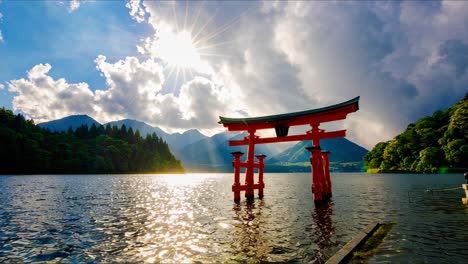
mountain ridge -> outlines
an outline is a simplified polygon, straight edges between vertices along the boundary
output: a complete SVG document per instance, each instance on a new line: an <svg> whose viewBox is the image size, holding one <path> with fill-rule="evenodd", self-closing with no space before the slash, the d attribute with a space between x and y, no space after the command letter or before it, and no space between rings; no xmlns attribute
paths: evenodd
<svg viewBox="0 0 468 264"><path fill-rule="evenodd" d="M229 147L228 141L243 139L248 133L236 133L225 131L208 137L196 129L190 129L181 133L168 133L160 128L135 119L123 119L102 124L105 126L108 124L120 128L124 125L128 128L132 127L134 131L139 130L142 136L154 133L168 144L171 150L178 159L181 160L187 170L200 172L204 171L221 172L232 171L232 157L231 152L240 151L247 153L246 146ZM275 172L279 171L304 170L310 170L309 160L310 154L305 148L311 145L310 141L302 141L280 152L268 144L257 145L255 149L256 154L263 154L267 156L266 162L267 166L266 171ZM339 139L321 140L322 149L329 149L332 153L330 157L331 162L340 163L356 163L353 168L354 172L362 167L362 158L368 151L362 147L344 138ZM70 127L62 124L70 125L70 122L62 122L68 119L75 121L72 127L75 128L83 124L92 125L92 119L96 125L101 125L96 120L86 115L74 115L57 120L58 122L51 121L39 124L42 127L51 127L57 130L65 131ZM296 164L301 164L298 169Z"/></svg>
<svg viewBox="0 0 468 264"><path fill-rule="evenodd" d="M95 125L100 125L100 123L93 118L87 115L83 114L79 115L72 115L58 119L46 122L40 123L38 125L39 127L46 128L53 132L57 132L66 131L71 127L72 129L76 129L78 127L82 125L86 125L90 128L94 122Z"/></svg>

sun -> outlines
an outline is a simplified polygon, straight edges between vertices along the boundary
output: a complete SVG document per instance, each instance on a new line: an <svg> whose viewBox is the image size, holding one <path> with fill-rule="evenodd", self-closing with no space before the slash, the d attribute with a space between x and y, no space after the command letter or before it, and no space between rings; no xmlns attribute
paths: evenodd
<svg viewBox="0 0 468 264"><path fill-rule="evenodd" d="M171 66L179 68L192 69L197 70L204 66L199 54L192 40L191 33L187 31L175 32L168 30L163 30L159 32L159 38L155 47L158 52L160 58L166 62Z"/></svg>
<svg viewBox="0 0 468 264"><path fill-rule="evenodd" d="M216 12L202 17L204 2L200 2L198 6L189 6L189 1L185 1L185 15L176 9L184 7L183 5L171 4L173 13L173 17L165 20L160 20L153 38L148 38L141 47L139 45L139 51L144 54L148 52L152 57L162 61L163 67L166 74L164 79L173 81L172 88L175 92L180 84L179 76L183 78L181 80L184 84L187 79L196 76L215 76L215 71L213 65L213 61L218 61L225 57L229 57L226 53L225 45L231 45L237 41L236 39L232 40L226 40L222 35L239 21L241 17L248 9L230 19L219 27L210 25L215 21ZM193 12L189 12L190 9L197 10ZM182 16L183 20L179 21Z"/></svg>

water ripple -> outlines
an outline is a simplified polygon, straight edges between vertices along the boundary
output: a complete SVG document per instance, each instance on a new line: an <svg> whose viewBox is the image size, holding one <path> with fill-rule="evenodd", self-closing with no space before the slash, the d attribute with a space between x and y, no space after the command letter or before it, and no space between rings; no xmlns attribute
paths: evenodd
<svg viewBox="0 0 468 264"><path fill-rule="evenodd" d="M370 263L405 262L463 262L467 257L468 238L466 234L468 210L460 204L461 193L426 193L425 189L451 187L458 181L459 175L386 175L340 174L332 175L334 195L330 203L322 207L314 207L310 190L310 174L266 174L265 200L257 200L252 204L242 203L237 205L232 202L232 174L190 174L186 175L138 175L0 176L0 200L4 202L0 208L0 262L32 262L91 263L110 262L125 263L252 262L304 262L323 263L367 224L373 221L396 221L397 225Z"/></svg>

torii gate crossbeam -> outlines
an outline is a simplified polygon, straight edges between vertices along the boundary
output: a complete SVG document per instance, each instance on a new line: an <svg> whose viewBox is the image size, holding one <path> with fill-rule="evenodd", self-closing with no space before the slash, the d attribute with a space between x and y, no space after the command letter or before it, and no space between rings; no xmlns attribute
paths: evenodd
<svg viewBox="0 0 468 264"><path fill-rule="evenodd" d="M245 195L247 199L254 199L254 189L259 189L259 197L262 198L264 186L263 177L264 163L265 155L255 155L254 149L256 144L261 144L294 141L311 140L313 147L308 148L311 154L312 176L312 191L314 195L314 201L319 203L331 197L331 184L329 170L329 151L322 152L320 148L320 139L346 137L346 130L326 132L322 129L318 129L321 123L345 119L349 113L356 112L359 108L359 96L348 101L338 104L321 108L298 112L279 115L268 116L249 118L231 118L221 117L219 122L230 131L246 131L250 134L242 140L235 140L229 141L229 146L235 146L248 145L248 150L246 162L241 162L240 159L244 153L240 152L233 152L234 159L233 163L234 171L234 183L232 187L235 202L240 202L240 192L245 190ZM312 129L304 134L288 136L289 126L310 125ZM255 135L256 131L262 129L271 129L275 129L277 137L273 137L261 138ZM245 184L240 184L240 168L246 168L245 180ZM258 169L259 175L259 179L258 183L254 183L254 169ZM254 156L257 158L258 162L254 162Z"/></svg>

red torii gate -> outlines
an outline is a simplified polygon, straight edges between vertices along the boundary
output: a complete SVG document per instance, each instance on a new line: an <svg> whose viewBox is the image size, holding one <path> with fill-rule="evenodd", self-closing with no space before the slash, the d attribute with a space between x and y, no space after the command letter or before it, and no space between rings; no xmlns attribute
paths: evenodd
<svg viewBox="0 0 468 264"><path fill-rule="evenodd" d="M320 146L320 140L329 138L346 137L346 130L326 132L322 129L319 129L320 124L327 122L346 119L347 114L355 112L359 109L359 96L343 103L321 108L304 111L278 115L248 118L234 118L220 117L219 123L228 128L228 131L246 131L250 134L242 140L233 140L229 141L229 146L235 146L248 145L248 150L246 162L241 162L242 152L233 152L234 182L232 186L235 202L240 202L240 192L245 190L245 197L249 200L254 199L254 190L258 189L259 197L263 199L263 190L265 186L263 180L264 161L266 155L257 155L258 162L254 162L254 149L256 144L309 140L312 141L313 147L306 148L311 152L312 178L312 192L314 195L314 201L319 203L331 196L331 185L329 169L329 151L322 152ZM311 129L304 134L288 136L289 126L311 125ZM256 131L262 129L270 129L274 128L276 132L276 137L261 138L255 135ZM240 168L246 168L245 179L245 184L240 184ZM259 178L258 183L254 183L254 168L258 169Z"/></svg>

